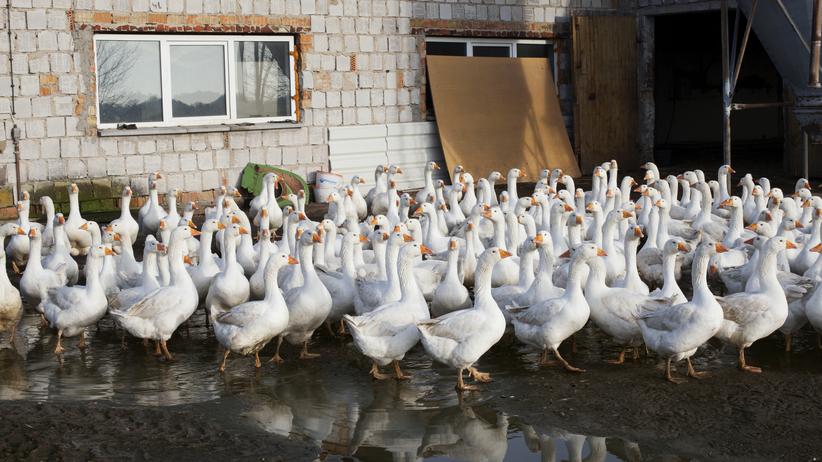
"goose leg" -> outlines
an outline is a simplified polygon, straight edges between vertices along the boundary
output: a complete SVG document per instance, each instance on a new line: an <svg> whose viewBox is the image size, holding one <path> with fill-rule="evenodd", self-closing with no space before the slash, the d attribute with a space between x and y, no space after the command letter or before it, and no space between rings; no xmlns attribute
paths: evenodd
<svg viewBox="0 0 822 462"><path fill-rule="evenodd" d="M19 274L21 273L20 269L14 260L12 260L11 265L13 270L15 274Z"/></svg>
<svg viewBox="0 0 822 462"><path fill-rule="evenodd" d="M822 349L822 335L818 334L817 335L816 337L817 341L817 347L818 349Z"/></svg>
<svg viewBox="0 0 822 462"><path fill-rule="evenodd" d="M335 337L336 335L332 328L331 323L331 321L327 321L324 323L327 330L331 337Z"/></svg>
<svg viewBox="0 0 822 462"><path fill-rule="evenodd" d="M484 373L479 371L474 367L469 367L468 370L471 377L478 382L487 383L492 381L490 373Z"/></svg>
<svg viewBox="0 0 822 462"><path fill-rule="evenodd" d="M374 379L379 380L385 380L390 378L391 376L389 374L385 374L381 373L379 369L379 365L376 362L372 362L372 366L369 372L369 373Z"/></svg>
<svg viewBox="0 0 822 462"><path fill-rule="evenodd" d="M792 334L788 333L784 334L785 340L785 347L784 351L787 352L791 352L792 348Z"/></svg>
<svg viewBox="0 0 822 462"><path fill-rule="evenodd" d="M620 351L620 352L617 359L609 360L605 361L610 364L619 365L624 364L625 360L625 351L624 349Z"/></svg>
<svg viewBox="0 0 822 462"><path fill-rule="evenodd" d="M709 372L697 372L694 368L690 359L691 358L687 358L688 373L687 371L687 373L689 377L694 377L692 378L700 379L705 378L709 376Z"/></svg>
<svg viewBox="0 0 822 462"><path fill-rule="evenodd" d="M762 369L758 367L752 366L747 364L745 358L744 347L739 349L739 367L744 371L755 373L761 373Z"/></svg>
<svg viewBox="0 0 822 462"><path fill-rule="evenodd" d="M11 344L13 348L14 346L16 336L17 324L16 324L12 326L10 336L10 344Z"/></svg>
<svg viewBox="0 0 822 462"><path fill-rule="evenodd" d="M680 378L674 378L671 373L671 361L670 357L667 361L666 366L666 371L665 376L666 380L672 383L677 384L684 382L684 379Z"/></svg>
<svg viewBox="0 0 822 462"><path fill-rule="evenodd" d="M218 369L220 373L224 373L227 360L230 354L230 349L226 349L224 353L223 359Z"/></svg>
<svg viewBox="0 0 822 462"><path fill-rule="evenodd" d="M633 360L637 360L640 359L640 352L639 347L637 347L633 349Z"/></svg>
<svg viewBox="0 0 822 462"><path fill-rule="evenodd" d="M167 361L173 361L173 357L169 351L167 347L167 342L164 340L160 340L160 345L162 349L163 355Z"/></svg>
<svg viewBox="0 0 822 462"><path fill-rule="evenodd" d="M41 328L45 328L49 326L49 324L47 320L44 315L44 314L41 313L40 316L40 326Z"/></svg>
<svg viewBox="0 0 822 462"><path fill-rule="evenodd" d="M585 370L583 369L578 368L571 365L563 358L558 350L559 349L554 349L553 351L555 355L560 362L567 371L572 372L585 372Z"/></svg>
<svg viewBox="0 0 822 462"><path fill-rule="evenodd" d="M54 352L56 355L60 355L63 353L64 349L62 346L61 342L62 338L62 330L58 330L58 333L57 344L55 348Z"/></svg>
<svg viewBox="0 0 822 462"><path fill-rule="evenodd" d="M404 374L401 369L399 361L393 361L393 366L394 370L395 378L399 380L407 380L411 379L411 375Z"/></svg>
<svg viewBox="0 0 822 462"><path fill-rule="evenodd" d="M346 331L344 321L342 320L340 320L337 332L338 335L342 336L346 335Z"/></svg>
<svg viewBox="0 0 822 462"><path fill-rule="evenodd" d="M554 360L549 360L548 357L548 350L546 349L542 351L538 365L541 366L549 366L556 365L558 362Z"/></svg>
<svg viewBox="0 0 822 462"><path fill-rule="evenodd" d="M84 351L86 348L85 333L83 332L81 332L80 337L80 343L79 341L78 348L82 351Z"/></svg>
<svg viewBox="0 0 822 462"><path fill-rule="evenodd" d="M124 331L121 337L121 349L125 351L125 350L129 349L127 347L126 340L125 331Z"/></svg>
<svg viewBox="0 0 822 462"><path fill-rule="evenodd" d="M156 340L155 343L155 350L153 354L153 355L157 357L162 356L162 353L159 340Z"/></svg>
<svg viewBox="0 0 822 462"><path fill-rule="evenodd" d="M260 368L261 366L261 361L259 356L259 352L255 352L255 368Z"/></svg>
<svg viewBox="0 0 822 462"><path fill-rule="evenodd" d="M575 334L571 336L571 349L572 353L576 354L577 352L577 345L576 336Z"/></svg>
<svg viewBox="0 0 822 462"><path fill-rule="evenodd" d="M464 391L475 390L478 388L472 385L468 385L464 383L463 376L464 369L459 369L457 381L455 388L458 392Z"/></svg>
<svg viewBox="0 0 822 462"><path fill-rule="evenodd" d="M320 354L314 353L310 353L308 350L308 341L305 341L303 347L303 348L300 354L300 359L312 359L320 357Z"/></svg>
<svg viewBox="0 0 822 462"><path fill-rule="evenodd" d="M270 362L272 362L276 364L282 364L284 361L280 355L280 348L283 341L283 337L280 335L278 338L276 350L275 354L270 360Z"/></svg>

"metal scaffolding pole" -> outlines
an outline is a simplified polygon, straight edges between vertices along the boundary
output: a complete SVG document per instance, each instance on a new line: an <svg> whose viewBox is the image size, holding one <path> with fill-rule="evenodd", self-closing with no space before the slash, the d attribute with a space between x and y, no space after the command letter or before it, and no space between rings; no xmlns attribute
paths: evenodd
<svg viewBox="0 0 822 462"><path fill-rule="evenodd" d="M728 18L728 0L721 0L721 41L722 55L721 59L722 65L722 77L723 127L723 157L725 165L731 165L731 123L730 119L731 113L731 87L729 59Z"/></svg>

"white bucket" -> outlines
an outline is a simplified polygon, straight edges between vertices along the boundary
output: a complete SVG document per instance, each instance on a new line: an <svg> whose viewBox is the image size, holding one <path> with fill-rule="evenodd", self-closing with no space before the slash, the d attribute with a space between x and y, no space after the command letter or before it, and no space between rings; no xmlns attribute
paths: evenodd
<svg viewBox="0 0 822 462"><path fill-rule="evenodd" d="M343 184L343 177L337 173L318 171L315 174L314 197L316 202L325 203L329 194L338 190Z"/></svg>

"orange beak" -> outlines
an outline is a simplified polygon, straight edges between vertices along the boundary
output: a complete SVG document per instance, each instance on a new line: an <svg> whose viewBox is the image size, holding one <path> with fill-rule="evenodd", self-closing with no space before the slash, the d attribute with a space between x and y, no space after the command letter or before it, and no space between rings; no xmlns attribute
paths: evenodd
<svg viewBox="0 0 822 462"><path fill-rule="evenodd" d="M26 234L25 230L22 228L18 227L17 230L17 234L20 235L25 236Z"/></svg>
<svg viewBox="0 0 822 462"><path fill-rule="evenodd" d="M449 243L449 249L453 250L457 250L458 248L458 242L455 240L451 240Z"/></svg>
<svg viewBox="0 0 822 462"><path fill-rule="evenodd" d="M368 240L366 236L362 235L359 236L359 241L362 242L368 242Z"/></svg>
<svg viewBox="0 0 822 462"><path fill-rule="evenodd" d="M604 257L609 255L601 248L597 248L597 256Z"/></svg>
<svg viewBox="0 0 822 462"><path fill-rule="evenodd" d="M686 252L686 253L690 251L690 249L685 243L681 242L680 242L678 243L677 244L677 250L678 250L682 252Z"/></svg>
<svg viewBox="0 0 822 462"><path fill-rule="evenodd" d="M192 222L194 221L189 220L187 224L188 224L189 227L193 229L197 229L196 225Z"/></svg>
<svg viewBox="0 0 822 462"><path fill-rule="evenodd" d="M755 240L754 238L750 238L750 239L744 241L744 244L751 245L753 245Z"/></svg>
<svg viewBox="0 0 822 462"><path fill-rule="evenodd" d="M376 217L372 217L369 222L370 225L374 226L378 224Z"/></svg>
<svg viewBox="0 0 822 462"><path fill-rule="evenodd" d="M536 234L538 235L534 236L534 242L538 244L542 244L544 241L544 240L541 234Z"/></svg>
<svg viewBox="0 0 822 462"><path fill-rule="evenodd" d="M755 223L752 224L746 227L746 229L753 231L756 231L758 227L759 226Z"/></svg>
<svg viewBox="0 0 822 462"><path fill-rule="evenodd" d="M571 249L567 250L560 255L559 258L569 258L571 255Z"/></svg>
<svg viewBox="0 0 822 462"><path fill-rule="evenodd" d="M420 250L421 254L425 255L426 254L430 255L433 254L433 251L429 248L424 245L420 245Z"/></svg>
<svg viewBox="0 0 822 462"><path fill-rule="evenodd" d="M710 274L714 275L718 272L718 268L717 266L712 264L711 266L710 264L709 270Z"/></svg>
<svg viewBox="0 0 822 462"><path fill-rule="evenodd" d="M512 256L512 254L506 250L504 249L500 249L499 252L502 259L507 258Z"/></svg>
<svg viewBox="0 0 822 462"><path fill-rule="evenodd" d="M190 265L194 264L193 263L191 259L188 255L185 255L183 258L184 263Z"/></svg>
<svg viewBox="0 0 822 462"><path fill-rule="evenodd" d="M313 233L312 234L312 242L317 243L321 243L322 241L321 235L315 232Z"/></svg>
<svg viewBox="0 0 822 462"><path fill-rule="evenodd" d="M728 172L732 174L736 173L736 171L732 168L729 166L728 167Z"/></svg>
<svg viewBox="0 0 822 462"><path fill-rule="evenodd" d="M442 168L435 162L433 162L432 165L432 169L436 170L440 170Z"/></svg>
<svg viewBox="0 0 822 462"><path fill-rule="evenodd" d="M86 222L87 223L83 223L79 228L85 231L89 230L88 229L88 223Z"/></svg>
<svg viewBox="0 0 822 462"><path fill-rule="evenodd" d="M811 251L811 252L822 253L822 243L820 243L812 248Z"/></svg>
<svg viewBox="0 0 822 462"><path fill-rule="evenodd" d="M716 243L715 246L717 252L719 253L723 253L728 251L729 249L726 247L721 243Z"/></svg>
<svg viewBox="0 0 822 462"><path fill-rule="evenodd" d="M413 242L414 240L411 236L407 234L403 234L403 241L406 242Z"/></svg>
<svg viewBox="0 0 822 462"><path fill-rule="evenodd" d="M789 240L787 241L786 242L786 249L796 249L797 247L795 243L793 241Z"/></svg>
<svg viewBox="0 0 822 462"><path fill-rule="evenodd" d="M726 199L721 203L719 207L722 208L724 208L732 205L732 200L730 199Z"/></svg>
<svg viewBox="0 0 822 462"><path fill-rule="evenodd" d="M634 234L635 236L640 238L644 237L644 234L642 232L641 228L637 227L635 227L634 230Z"/></svg>
<svg viewBox="0 0 822 462"><path fill-rule="evenodd" d="M121 235L119 233L115 233L113 237L113 240L117 242L121 242Z"/></svg>
<svg viewBox="0 0 822 462"><path fill-rule="evenodd" d="M58 219L58 223L62 225L65 224L65 217L63 216L59 216Z"/></svg>
<svg viewBox="0 0 822 462"><path fill-rule="evenodd" d="M299 262L297 259L292 256L288 256L288 264L293 265L298 264Z"/></svg>
<svg viewBox="0 0 822 462"><path fill-rule="evenodd" d="M239 233L240 235L249 234L249 230L246 228L241 226L240 228L239 226Z"/></svg>
<svg viewBox="0 0 822 462"><path fill-rule="evenodd" d="M202 233L195 228L189 228L190 234L193 236L198 236Z"/></svg>
<svg viewBox="0 0 822 462"><path fill-rule="evenodd" d="M165 244L161 243L157 243L156 248L157 250L161 252L165 252L167 250L167 246Z"/></svg>
<svg viewBox="0 0 822 462"><path fill-rule="evenodd" d="M225 229L225 225L221 222L218 222L217 226L218 230L223 230Z"/></svg>
<svg viewBox="0 0 822 462"><path fill-rule="evenodd" d="M238 224L240 223L240 219L236 216L232 216L231 220L231 224Z"/></svg>
<svg viewBox="0 0 822 462"><path fill-rule="evenodd" d="M485 210L482 212L482 216L489 219L492 218L493 214L491 210Z"/></svg>
<svg viewBox="0 0 822 462"><path fill-rule="evenodd" d="M517 176L520 178L525 178L527 176L525 172L524 171L520 171L519 175Z"/></svg>
<svg viewBox="0 0 822 462"><path fill-rule="evenodd" d="M571 212L575 209L573 207L568 204L564 204L563 207L565 212Z"/></svg>
<svg viewBox="0 0 822 462"><path fill-rule="evenodd" d="M107 247L106 247L104 251L104 255L109 256L115 255L112 249Z"/></svg>

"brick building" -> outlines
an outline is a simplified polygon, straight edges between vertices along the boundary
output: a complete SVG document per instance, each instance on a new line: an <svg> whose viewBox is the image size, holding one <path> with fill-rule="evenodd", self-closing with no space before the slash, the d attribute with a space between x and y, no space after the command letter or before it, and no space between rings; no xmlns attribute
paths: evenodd
<svg viewBox="0 0 822 462"><path fill-rule="evenodd" d="M483 56L546 56L551 60L565 122L573 137L574 103L571 18L580 15L628 16L637 19L638 72L639 118L649 124L651 139L638 144L644 156L653 155L653 105L643 104L641 94L654 91L645 75L653 60L642 38L653 37L653 14L718 9L718 1L628 0L480 0L464 1L364 0L10 0L10 7L0 23L10 30L10 41L0 37L0 179L4 184L0 206L8 206L15 175L12 125L19 126L20 179L24 188L61 197L65 182L94 183L92 198L103 200L102 209L114 205L121 184L130 184L137 195L146 194L146 174L159 169L167 174L165 187L194 192L215 188L222 174L234 182L247 162L281 165L311 179L311 172L329 167L329 128L421 122L433 118L426 97L425 53ZM12 121L12 84L15 95Z"/></svg>

